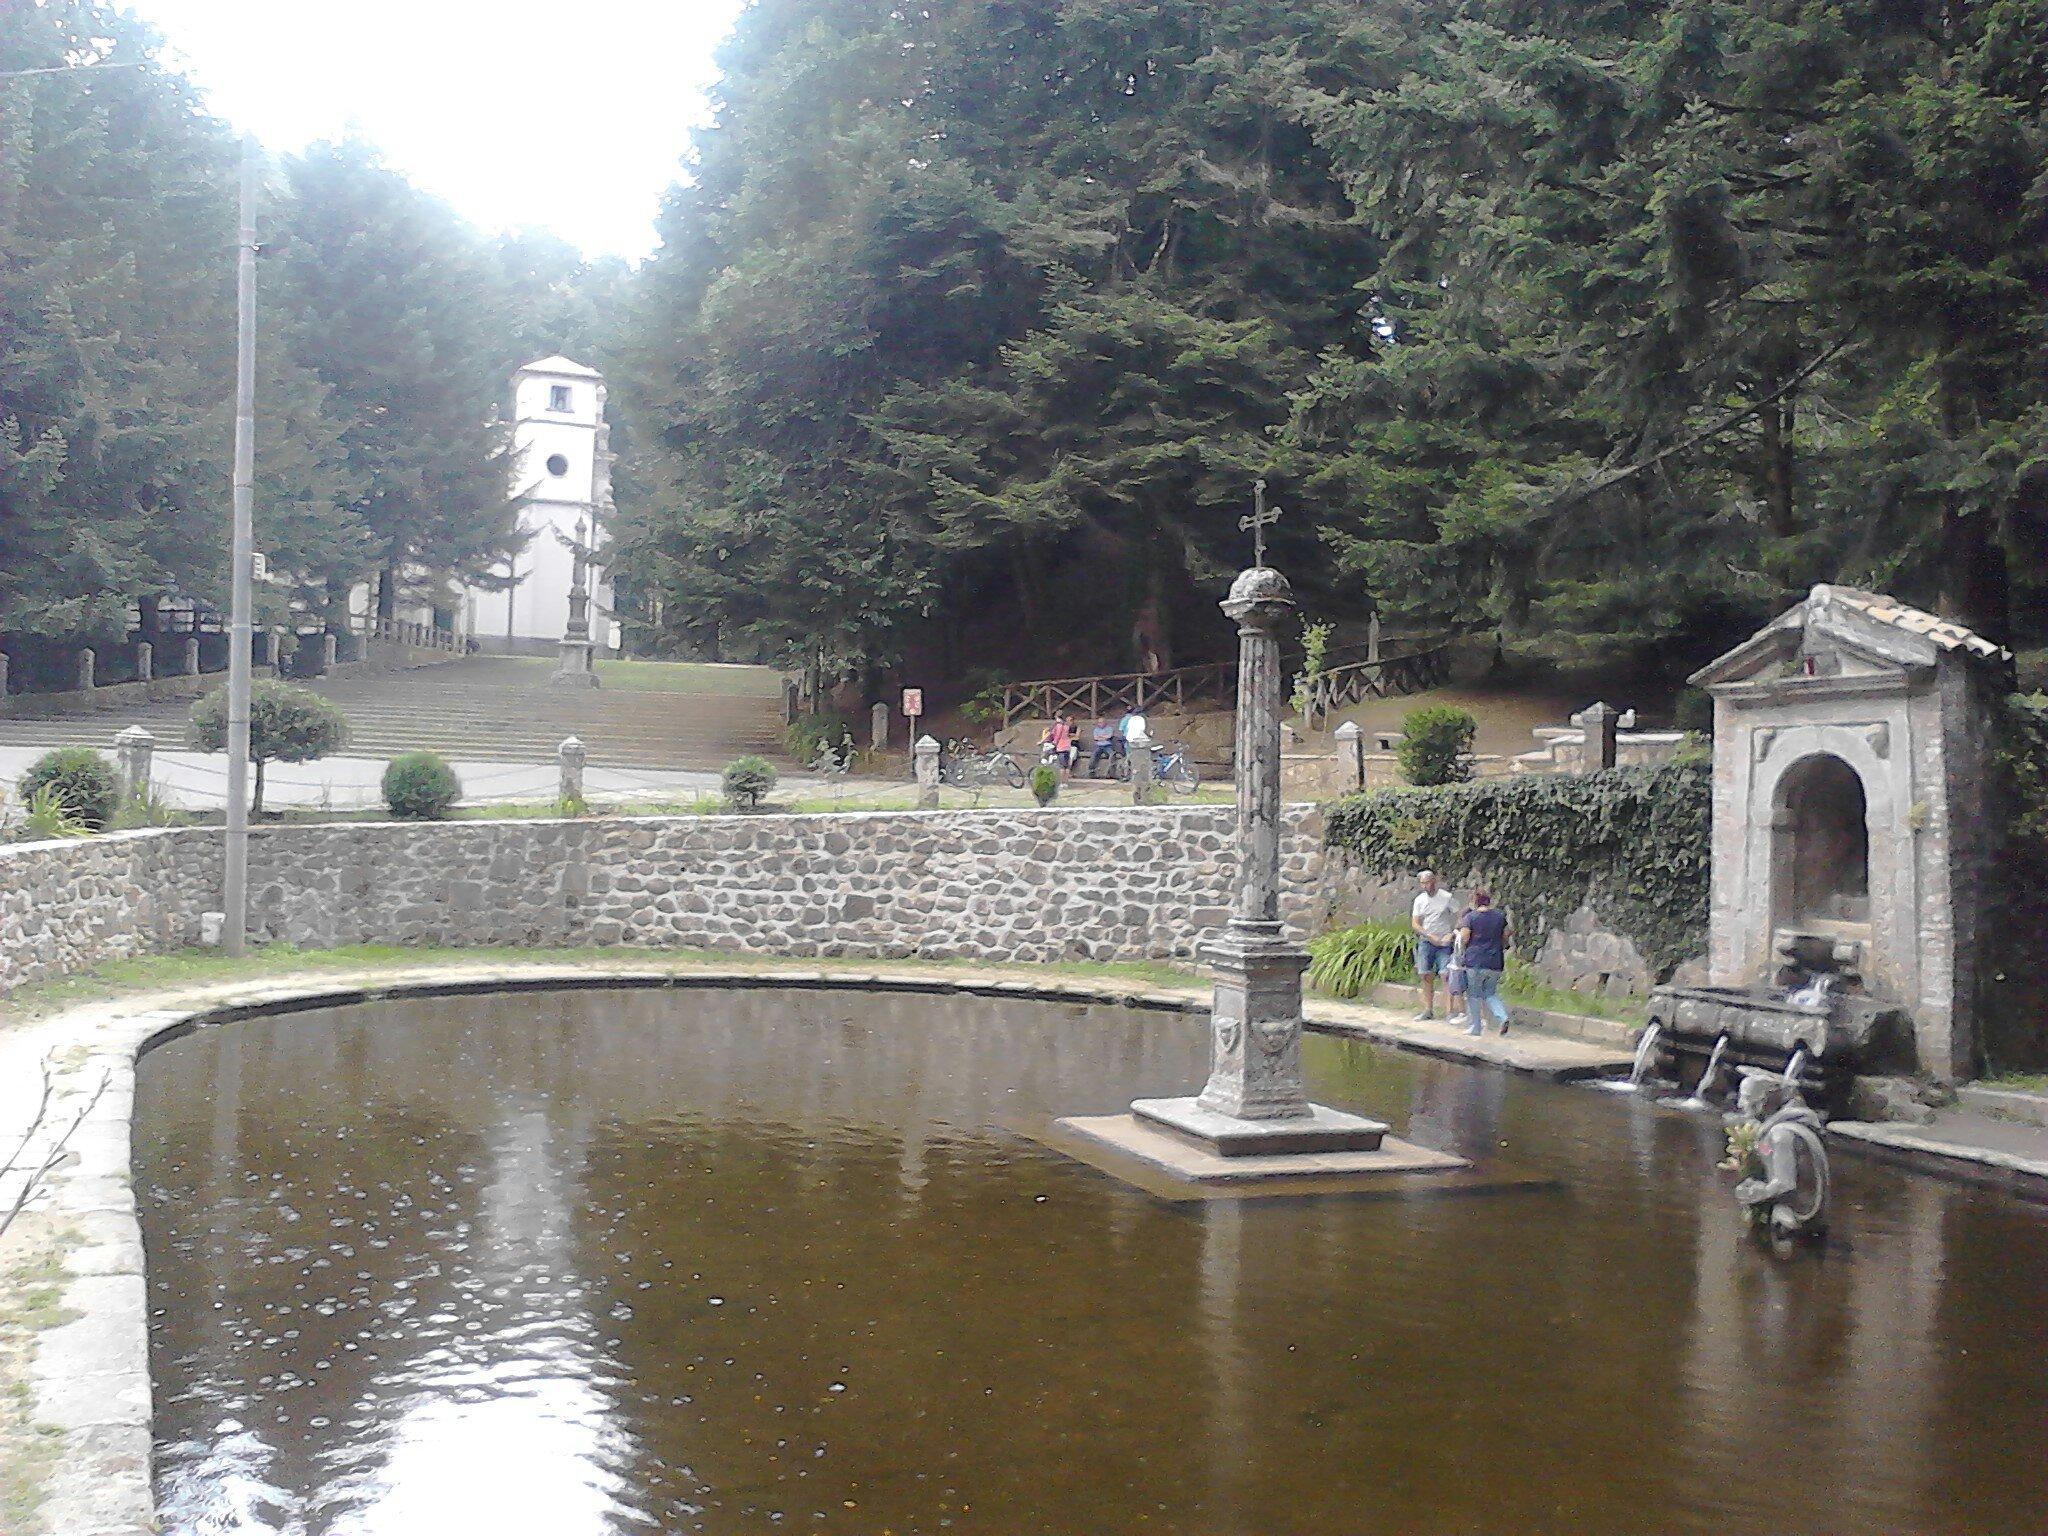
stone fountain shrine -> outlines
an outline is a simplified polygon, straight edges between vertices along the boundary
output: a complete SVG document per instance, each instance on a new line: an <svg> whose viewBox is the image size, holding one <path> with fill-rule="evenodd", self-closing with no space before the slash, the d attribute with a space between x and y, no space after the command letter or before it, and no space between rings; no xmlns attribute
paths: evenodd
<svg viewBox="0 0 2048 1536"><path fill-rule="evenodd" d="M1993 705L2011 654L1967 630L1881 595L1821 584L1807 599L1691 678L1714 697L1709 985L1660 987L1651 997L1652 1048L1682 1081L1689 1058L1704 1060L1723 1037L1736 1060L1786 1069L1825 1098L1838 1097L1852 1073L1918 1070L1949 1081L1974 1073L1980 879L1989 848L1985 800Z"/></svg>

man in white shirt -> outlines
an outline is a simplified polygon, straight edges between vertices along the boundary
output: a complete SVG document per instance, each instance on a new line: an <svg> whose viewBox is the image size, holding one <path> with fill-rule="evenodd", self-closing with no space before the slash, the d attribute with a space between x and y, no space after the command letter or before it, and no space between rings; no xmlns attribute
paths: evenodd
<svg viewBox="0 0 2048 1536"><path fill-rule="evenodd" d="M1146 717L1140 711L1132 710L1123 717L1121 724L1122 733L1126 744L1146 738L1148 734Z"/></svg>
<svg viewBox="0 0 2048 1536"><path fill-rule="evenodd" d="M1458 904L1452 893L1441 889L1434 871L1424 870L1418 876L1419 892L1411 905L1411 927L1416 935L1415 964L1422 996L1422 1010L1415 1016L1417 1021L1433 1020L1436 980L1452 962ZM1451 998L1446 990L1446 1012L1451 1008Z"/></svg>

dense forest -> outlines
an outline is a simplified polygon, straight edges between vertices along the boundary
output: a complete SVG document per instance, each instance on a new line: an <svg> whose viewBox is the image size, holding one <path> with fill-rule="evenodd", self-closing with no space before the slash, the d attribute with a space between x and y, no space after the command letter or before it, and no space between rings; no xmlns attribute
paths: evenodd
<svg viewBox="0 0 2048 1536"><path fill-rule="evenodd" d="M367 579L387 606L449 575L488 581L513 533L498 412L517 362L563 350L609 375L619 454L614 569L636 649L916 672L929 684L1207 660L1228 644L1214 601L1249 547L1238 525L1260 477L1285 510L1273 542L1313 617L1497 630L1510 650L1678 674L1823 579L1885 588L2026 645L2048 640L2042 561L2048 498L2048 0L1551 0L754 0L726 46L715 107L661 212L662 248L636 272L543 235L484 238L354 142L269 162L262 215L258 540L305 613ZM0 23L0 631L85 639L120 626L128 602L220 594L231 382L235 143L134 22L99 0L11 0Z"/></svg>
<svg viewBox="0 0 2048 1536"><path fill-rule="evenodd" d="M1203 658L1222 642L1213 601L1247 548L1237 523L1261 474L1285 507L1275 553L1322 615L1497 627L1512 647L1672 671L1698 661L1821 579L1866 584L1930 604L1999 638L2043 639L2041 544L2048 531L2048 0L1552 0L926 0L757 0L728 46L717 114L663 215L664 245L638 283L625 403L639 448L629 553L678 643L871 667L915 657L929 676L984 666L1016 676Z"/></svg>
<svg viewBox="0 0 2048 1536"><path fill-rule="evenodd" d="M188 83L157 61L158 39L110 5L12 0L0 7L0 631L59 639L99 640L123 631L127 607L175 597L217 603L225 592L234 337L237 140L198 106ZM480 237L359 144L322 145L267 167L258 222L258 545L292 586L261 593L270 606L293 598L315 617L357 581L374 581L385 612L429 571L487 579L514 535L500 413L512 367L550 351L598 348L603 296L623 288L624 262L594 266L553 236Z"/></svg>

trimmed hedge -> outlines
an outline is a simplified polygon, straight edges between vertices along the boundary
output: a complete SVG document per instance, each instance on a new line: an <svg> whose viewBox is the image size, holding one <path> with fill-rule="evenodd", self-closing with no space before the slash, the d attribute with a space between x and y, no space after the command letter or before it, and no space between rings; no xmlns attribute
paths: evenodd
<svg viewBox="0 0 2048 1536"><path fill-rule="evenodd" d="M16 791L25 807L40 790L49 789L72 818L89 831L102 831L118 810L118 780L114 767L96 750L83 746L57 747L41 755L22 776Z"/></svg>
<svg viewBox="0 0 2048 1536"><path fill-rule="evenodd" d="M1581 774L1534 775L1433 788L1374 791L1344 799L1327 808L1325 842L1376 876L1392 879L1429 866L1456 880L1475 873L1487 882L1533 946L1589 901L1609 927L1626 936L1660 973L1705 951L1709 897L1711 798L1709 773L1696 763Z"/></svg>
<svg viewBox="0 0 2048 1536"><path fill-rule="evenodd" d="M404 753L390 760L382 776L381 789L389 809L399 819L442 820L461 798L461 786L457 775L442 757L434 752L422 750Z"/></svg>

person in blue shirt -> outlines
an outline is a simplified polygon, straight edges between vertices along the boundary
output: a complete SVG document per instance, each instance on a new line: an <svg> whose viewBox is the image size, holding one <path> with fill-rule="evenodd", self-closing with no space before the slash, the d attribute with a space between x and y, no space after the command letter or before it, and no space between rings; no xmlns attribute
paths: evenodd
<svg viewBox="0 0 2048 1536"><path fill-rule="evenodd" d="M1484 1014L1490 1010L1501 1034L1508 1032L1510 1011L1498 991L1505 965L1505 954L1513 933L1506 915L1493 907L1490 892L1483 887L1474 889L1470 906L1460 918L1457 939L1465 971L1469 1035L1484 1034Z"/></svg>

